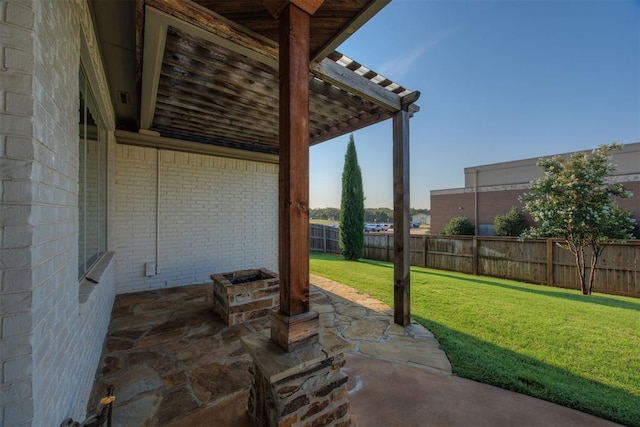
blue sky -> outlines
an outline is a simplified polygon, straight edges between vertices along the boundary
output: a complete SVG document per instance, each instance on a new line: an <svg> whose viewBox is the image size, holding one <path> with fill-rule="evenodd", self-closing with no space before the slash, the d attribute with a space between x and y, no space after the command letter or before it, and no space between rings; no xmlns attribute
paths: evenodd
<svg viewBox="0 0 640 427"><path fill-rule="evenodd" d="M640 0L394 0L337 50L409 89L421 91L417 104L422 108L410 121L411 143L411 207L430 208L430 190L464 187L464 167L589 149L616 141L624 143L640 142ZM354 133L359 162L362 169L366 207L392 207L392 125L390 120ZM339 207L342 169L349 135L312 147L310 151L310 207Z"/></svg>

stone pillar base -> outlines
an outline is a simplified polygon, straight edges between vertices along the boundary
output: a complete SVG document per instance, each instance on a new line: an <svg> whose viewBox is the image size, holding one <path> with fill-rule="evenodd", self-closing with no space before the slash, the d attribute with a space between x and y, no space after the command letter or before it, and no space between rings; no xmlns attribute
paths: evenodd
<svg viewBox="0 0 640 427"><path fill-rule="evenodd" d="M321 332L318 343L287 353L263 333L256 333L242 338L243 346L253 359L253 371L254 379L249 396L248 413L255 426L270 426L287 427L297 425L329 426L340 426L345 427L351 425L347 386L348 377L341 368L345 365L344 352L350 350L352 345L334 334Z"/></svg>

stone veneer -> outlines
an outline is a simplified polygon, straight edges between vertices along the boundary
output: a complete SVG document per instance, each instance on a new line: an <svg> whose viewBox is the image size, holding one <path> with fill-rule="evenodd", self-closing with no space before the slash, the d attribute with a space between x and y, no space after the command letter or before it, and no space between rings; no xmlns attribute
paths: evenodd
<svg viewBox="0 0 640 427"><path fill-rule="evenodd" d="M227 325L234 325L269 315L273 309L279 309L279 279L277 274L267 269L253 269L210 275L213 282L213 301L215 310Z"/></svg>
<svg viewBox="0 0 640 427"><path fill-rule="evenodd" d="M249 397L248 412L255 426L337 426L342 427L351 425L347 385L348 376L341 370L345 363L344 353L353 346L333 333L321 333L319 343L290 352L285 352L267 336L263 333L255 333L242 338L243 346L252 357L253 363L252 371L254 378Z"/></svg>

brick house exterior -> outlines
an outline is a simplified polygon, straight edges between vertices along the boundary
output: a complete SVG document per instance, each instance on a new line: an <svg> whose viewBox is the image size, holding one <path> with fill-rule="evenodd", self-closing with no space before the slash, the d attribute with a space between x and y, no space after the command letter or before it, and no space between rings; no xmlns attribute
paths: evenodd
<svg viewBox="0 0 640 427"><path fill-rule="evenodd" d="M117 257L116 293L124 293L207 282L211 273L259 267L277 271L277 253L272 248L277 246L278 165L188 153L119 144L116 149L115 224L115 250ZM145 276L142 267L148 262L157 262L157 274ZM261 212L254 223L246 221L257 208ZM158 241L156 234L157 225L160 232Z"/></svg>
<svg viewBox="0 0 640 427"><path fill-rule="evenodd" d="M493 221L496 215L504 214L513 206L523 208L518 198L526 192L532 180L542 176L542 169L536 166L537 158L520 160L465 168L465 188L435 190L431 191L431 234L438 234L451 218L457 216L465 216L474 224L478 235L493 235ZM622 150L612 152L612 162L618 166L617 174L610 179L623 183L624 187L633 193L633 197L618 201L621 207L630 211L640 221L640 143L625 144Z"/></svg>
<svg viewBox="0 0 640 427"><path fill-rule="evenodd" d="M113 109L87 1L4 0L0 2L0 24L3 36L0 40L0 162L1 166L0 239L0 426L58 426L66 417L83 420L116 294L206 282L211 273L258 266L276 270L278 177L278 164L117 144ZM107 157L106 250L84 278L78 281L78 211L80 155L78 145L78 104L81 66L94 98L93 111L102 121ZM260 206L260 224L248 224L245 219ZM154 263L158 274L146 276L145 263Z"/></svg>

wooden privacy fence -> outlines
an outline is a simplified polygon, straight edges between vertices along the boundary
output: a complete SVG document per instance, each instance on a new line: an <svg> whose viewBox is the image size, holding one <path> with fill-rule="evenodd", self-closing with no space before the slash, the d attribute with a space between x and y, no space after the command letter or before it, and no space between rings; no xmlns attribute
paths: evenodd
<svg viewBox="0 0 640 427"><path fill-rule="evenodd" d="M481 275L511 279L565 288L580 289L573 254L569 251L557 245L560 240L549 239L529 240L520 243L516 238L457 236L410 236L410 253L411 265ZM607 245L597 265L593 290L599 292L640 297L640 241L629 241L625 243ZM393 235L367 235L364 240L364 258L393 262Z"/></svg>
<svg viewBox="0 0 640 427"><path fill-rule="evenodd" d="M339 246L339 229L336 227L319 224L309 223L309 247L310 251L332 253L341 253Z"/></svg>

